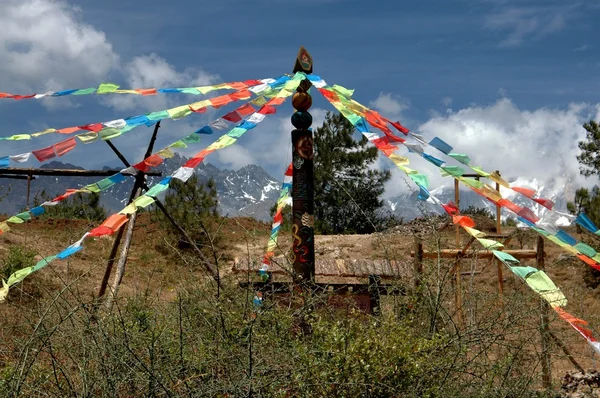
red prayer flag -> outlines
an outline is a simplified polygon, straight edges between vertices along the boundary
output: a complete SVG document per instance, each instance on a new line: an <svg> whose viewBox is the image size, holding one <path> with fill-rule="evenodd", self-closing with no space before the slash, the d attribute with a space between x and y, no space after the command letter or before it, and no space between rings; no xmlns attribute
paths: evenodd
<svg viewBox="0 0 600 398"><path fill-rule="evenodd" d="M246 99L250 98L252 95L252 93L248 90L242 90L237 92L231 93L227 95L230 99L234 101Z"/></svg>
<svg viewBox="0 0 600 398"><path fill-rule="evenodd" d="M216 109L226 105L231 102L232 102L232 99L228 96L230 95L225 95L221 96L212 98L209 100L214 108Z"/></svg>
<svg viewBox="0 0 600 398"><path fill-rule="evenodd" d="M107 235L111 235L114 231L109 228L101 225L102 226L97 227L93 229L89 232L89 236L98 237Z"/></svg>
<svg viewBox="0 0 600 398"><path fill-rule="evenodd" d="M231 88L238 91L248 87L248 85L243 82L232 82L234 83L230 83Z"/></svg>
<svg viewBox="0 0 600 398"><path fill-rule="evenodd" d="M381 137L371 141L377 148L386 154L386 156L390 156L394 151L398 149L398 147L390 143L388 138L387 136L385 137Z"/></svg>
<svg viewBox="0 0 600 398"><path fill-rule="evenodd" d="M56 153L59 157L65 154L75 148L76 144L75 136L68 139L60 142L54 145L54 148Z"/></svg>
<svg viewBox="0 0 600 398"><path fill-rule="evenodd" d="M247 80L243 82L243 83L248 86L255 86L263 83L258 80Z"/></svg>
<svg viewBox="0 0 600 398"><path fill-rule="evenodd" d="M399 131L406 135L409 133L409 129L401 125L400 122L392 122L388 120L389 123L393 126Z"/></svg>
<svg viewBox="0 0 600 398"><path fill-rule="evenodd" d="M224 116L222 118L231 122L236 123L242 120L242 118L236 111L232 111Z"/></svg>
<svg viewBox="0 0 600 398"><path fill-rule="evenodd" d="M466 227L472 228L476 225L474 221L469 217L468 216L464 216L454 215L453 218L453 223L456 224Z"/></svg>
<svg viewBox="0 0 600 398"><path fill-rule="evenodd" d="M33 155L37 158L39 162L43 162L52 158L56 157L53 146L49 146L41 149L32 151Z"/></svg>
<svg viewBox="0 0 600 398"><path fill-rule="evenodd" d="M184 164L184 167L194 168L198 166L204 159L204 157L194 157L190 159Z"/></svg>
<svg viewBox="0 0 600 398"><path fill-rule="evenodd" d="M143 161L133 165L134 168L141 171L145 173L150 171L150 167L144 162L146 161Z"/></svg>
<svg viewBox="0 0 600 398"><path fill-rule="evenodd" d="M514 191L518 192L532 199L535 194L535 190L529 189L530 188L515 187L510 188Z"/></svg>
<svg viewBox="0 0 600 398"><path fill-rule="evenodd" d="M79 126L80 129L85 130L91 131L98 132L104 128L105 126L99 123L95 123L97 124L90 124L82 126Z"/></svg>
<svg viewBox="0 0 600 398"><path fill-rule="evenodd" d="M156 167L163 163L163 159L157 154L154 154L150 156L143 161L146 165L153 167Z"/></svg>
<svg viewBox="0 0 600 398"><path fill-rule="evenodd" d="M109 228L112 232L116 232L123 225L128 221L128 217L126 215L118 214L114 214L110 216L102 223L103 224L99 227L104 227Z"/></svg>
<svg viewBox="0 0 600 398"><path fill-rule="evenodd" d="M242 116L246 116L251 114L255 112L255 109L249 104L245 104L235 110Z"/></svg>
<svg viewBox="0 0 600 398"><path fill-rule="evenodd" d="M509 200L503 198L498 201L497 204L510 210L516 214L520 212L522 208L517 205Z"/></svg>
<svg viewBox="0 0 600 398"><path fill-rule="evenodd" d="M271 114L275 114L276 112L276 108L272 106L266 105L262 106L257 112L257 113L265 115Z"/></svg>
<svg viewBox="0 0 600 398"><path fill-rule="evenodd" d="M322 88L317 89L319 90L324 97L330 101L337 102L339 102L339 98L337 94L335 92Z"/></svg>
<svg viewBox="0 0 600 398"><path fill-rule="evenodd" d="M59 129L55 132L62 134L70 134L78 131L82 129L78 127L68 127L66 128Z"/></svg>
<svg viewBox="0 0 600 398"><path fill-rule="evenodd" d="M276 214L273 220L273 223L282 222L283 220L283 216L282 212L280 212Z"/></svg>
<svg viewBox="0 0 600 398"><path fill-rule="evenodd" d="M459 212L459 210L454 203L450 201L446 204L442 204L442 206L449 215L453 215Z"/></svg>
<svg viewBox="0 0 600 398"><path fill-rule="evenodd" d="M541 198L534 198L533 200L543 206L551 210L553 209L554 203L552 200Z"/></svg>
<svg viewBox="0 0 600 398"><path fill-rule="evenodd" d="M276 97L274 98L273 98L266 103L265 106L274 106L281 105L285 100L285 98L281 97Z"/></svg>
<svg viewBox="0 0 600 398"><path fill-rule="evenodd" d="M32 98L37 94L32 94L30 95L12 95L8 97L14 99L16 100Z"/></svg>
<svg viewBox="0 0 600 398"><path fill-rule="evenodd" d="M137 92L143 96L156 95L157 93L157 89L155 88L151 88L149 89L135 89L136 93Z"/></svg>

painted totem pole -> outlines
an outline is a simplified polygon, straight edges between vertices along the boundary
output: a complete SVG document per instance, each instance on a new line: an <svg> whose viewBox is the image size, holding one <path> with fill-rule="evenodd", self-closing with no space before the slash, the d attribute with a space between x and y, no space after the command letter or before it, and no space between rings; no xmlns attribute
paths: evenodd
<svg viewBox="0 0 600 398"><path fill-rule="evenodd" d="M314 238L314 197L313 136L310 127L312 123L312 116L308 111L312 104L312 99L308 91L312 84L308 80L304 80L293 95L292 102L295 112L290 119L295 128L292 132L292 155L293 167L292 204L293 219L292 234L293 238L292 251L293 266L296 277L296 282L302 285L314 282L315 271ZM312 58L305 48L301 47L298 54L294 68L294 73L300 71L312 74L313 66Z"/></svg>

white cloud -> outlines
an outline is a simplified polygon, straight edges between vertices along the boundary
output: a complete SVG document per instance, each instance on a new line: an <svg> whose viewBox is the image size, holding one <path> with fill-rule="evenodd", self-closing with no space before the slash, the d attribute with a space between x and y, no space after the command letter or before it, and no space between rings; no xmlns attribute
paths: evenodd
<svg viewBox="0 0 600 398"><path fill-rule="evenodd" d="M118 66L119 58L108 41L104 33L78 20L78 11L61 0L3 0L0 4L0 40L3 44L0 48L0 63L2 67L0 82L6 90L25 91L32 90L40 92L47 89L57 89L93 83L105 78Z"/></svg>
<svg viewBox="0 0 600 398"><path fill-rule="evenodd" d="M375 100L370 102L370 106L390 117L399 117L403 111L409 108L409 103L405 100L400 97L400 96L389 93L385 93L381 92Z"/></svg>
<svg viewBox="0 0 600 398"><path fill-rule="evenodd" d="M218 76L207 73L201 69L189 68L181 72L177 71L174 66L169 63L163 58L154 53L135 57L123 66L121 70L127 84L127 88L154 88L177 87L193 87L213 84L218 80ZM147 109L158 110L184 103L190 103L200 99L192 95L180 96L175 100L172 94L159 94L151 97L131 96L127 95L105 97L104 103L119 109L132 109L144 107Z"/></svg>
<svg viewBox="0 0 600 398"><path fill-rule="evenodd" d="M506 37L499 43L499 47L515 47L521 45L528 39L538 40L542 38L564 29L566 25L567 20L571 15L568 7L502 7L496 12L487 16L485 19L484 25L487 29L505 33Z"/></svg>

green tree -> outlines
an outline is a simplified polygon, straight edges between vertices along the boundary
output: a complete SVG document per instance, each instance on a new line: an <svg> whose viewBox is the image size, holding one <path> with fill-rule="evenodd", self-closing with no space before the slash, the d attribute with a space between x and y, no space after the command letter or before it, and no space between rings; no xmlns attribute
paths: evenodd
<svg viewBox="0 0 600 398"><path fill-rule="evenodd" d="M384 183L390 179L391 175L389 171L373 170L369 168L378 158L378 149L368 145L368 141L364 136L359 140L354 139L354 129L351 123L341 115L328 112L323 126L316 129L314 136L315 166L315 228L322 233L371 233L383 223L385 219L378 213L384 202L380 198L384 191Z"/></svg>
<svg viewBox="0 0 600 398"><path fill-rule="evenodd" d="M588 177L595 175L600 176L600 125L596 122L592 120L582 126L586 131L586 138L578 143L581 153L576 157L580 165L580 172L583 176ZM568 210L574 214L585 213L597 225L600 221L600 190L598 186L594 186L591 190L585 188L581 188L576 191L574 201L567 204Z"/></svg>
<svg viewBox="0 0 600 398"><path fill-rule="evenodd" d="M102 221L108 216L105 210L100 204L100 196L96 193L77 193L70 196L55 206L46 207L43 217L48 217L68 219L84 219L94 221ZM43 190L40 194L35 197L34 202L36 206L45 201L50 200L50 196Z"/></svg>
<svg viewBox="0 0 600 398"><path fill-rule="evenodd" d="M593 120L583 125L586 131L586 139L578 143L581 153L576 157L581 166L580 169L580 173L586 177L594 175L600 175L600 126Z"/></svg>
<svg viewBox="0 0 600 398"><path fill-rule="evenodd" d="M594 186L591 191L586 188L581 188L576 191L574 201L567 204L568 211L574 214L585 213L594 223L598 224L600 221L600 189L598 186Z"/></svg>
<svg viewBox="0 0 600 398"><path fill-rule="evenodd" d="M166 195L164 201L165 206L174 219L189 235L199 247L206 246L210 246L216 244L216 240L214 236L209 236L211 227L218 218L218 203L216 186L214 180L210 179L206 184L199 183L198 178L194 175L185 183L173 178L170 184L170 190ZM181 237L176 229L160 210L156 209L156 214L160 222L175 235L179 237L179 247L184 248L189 247L189 242L187 242Z"/></svg>

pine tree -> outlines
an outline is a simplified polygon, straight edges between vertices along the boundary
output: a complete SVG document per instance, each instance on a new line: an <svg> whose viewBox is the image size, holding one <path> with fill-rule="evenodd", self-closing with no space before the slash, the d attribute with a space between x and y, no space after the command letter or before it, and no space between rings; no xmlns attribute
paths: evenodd
<svg viewBox="0 0 600 398"><path fill-rule="evenodd" d="M581 166L580 173L586 177L595 175L600 176L600 127L597 122L592 120L582 126L586 129L586 139L578 143L581 153L576 157ZM591 191L585 188L581 188L576 191L574 201L567 204L568 210L574 214L584 213L596 224L600 223L600 188L595 185Z"/></svg>
<svg viewBox="0 0 600 398"><path fill-rule="evenodd" d="M84 219L92 221L102 221L108 216L105 210L100 204L100 197L98 193L77 193L60 202L55 206L45 208L45 214L41 217L50 217L68 219ZM36 206L43 202L50 200L50 196L44 190L33 200Z"/></svg>
<svg viewBox="0 0 600 398"><path fill-rule="evenodd" d="M351 123L341 115L328 112L323 126L316 129L314 136L315 204L315 228L322 233L371 233L383 222L382 218L377 211L384 205L380 197L384 191L384 183L390 179L391 175L389 171L373 170L369 168L378 158L378 150L369 144L365 136L358 140L353 139L354 129Z"/></svg>
<svg viewBox="0 0 600 398"><path fill-rule="evenodd" d="M216 186L214 180L210 179L206 184L198 183L198 179L194 174L186 183L173 179L170 184L170 190L166 195L164 201L165 206L169 212L176 221L189 235L195 242L200 247L209 245L207 234L218 217L218 203ZM183 241L178 232L166 217L158 210L156 210L156 215L166 229L170 230L173 234L179 238L179 244L181 248L185 248L189 246L189 242ZM217 241L215 236L211 236L213 245L216 245Z"/></svg>
<svg viewBox="0 0 600 398"><path fill-rule="evenodd" d="M593 120L583 125L587 132L585 141L580 141L578 145L582 152L577 157L577 159L581 165L580 170L581 174L587 177L594 175L600 175L600 126Z"/></svg>

